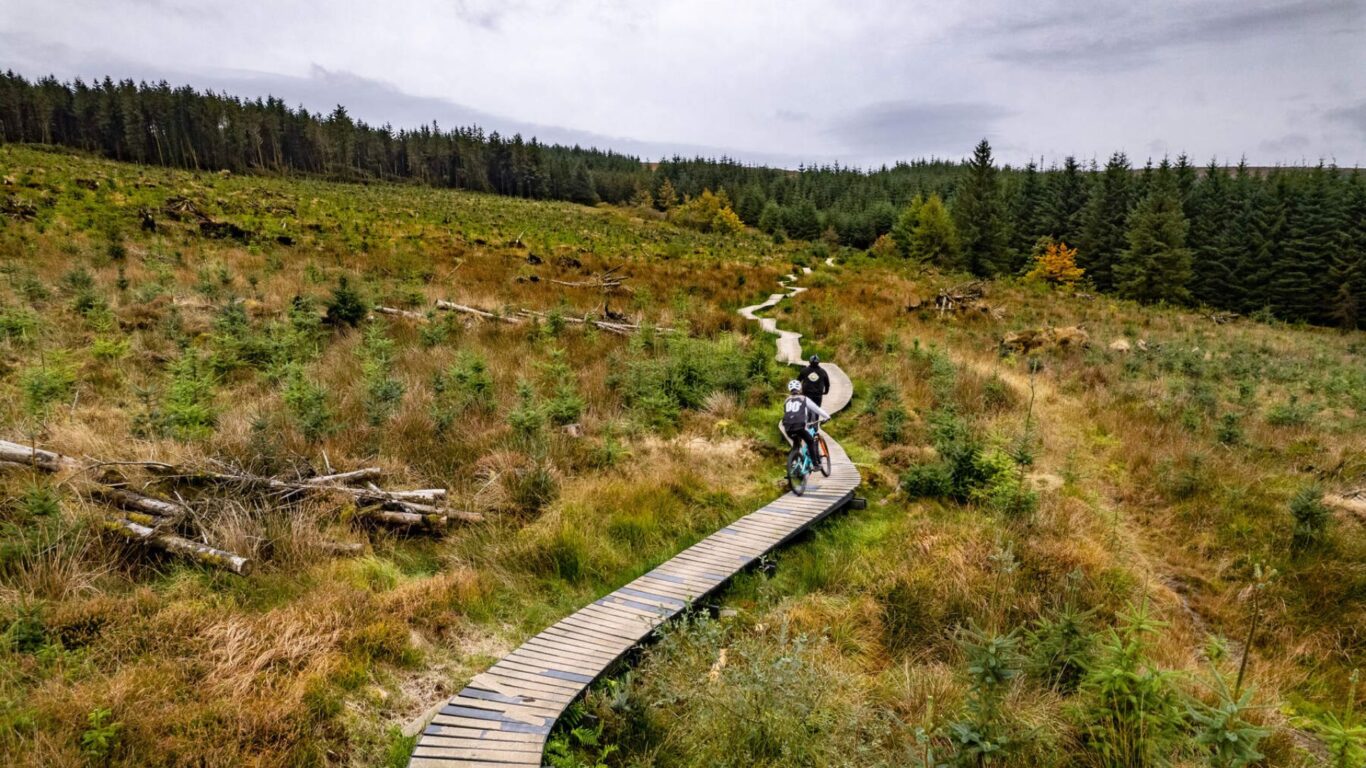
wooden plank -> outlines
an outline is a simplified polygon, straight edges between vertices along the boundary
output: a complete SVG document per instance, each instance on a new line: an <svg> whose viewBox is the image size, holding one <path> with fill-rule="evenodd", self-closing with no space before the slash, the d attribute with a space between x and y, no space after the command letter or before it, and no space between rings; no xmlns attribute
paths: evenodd
<svg viewBox="0 0 1366 768"><path fill-rule="evenodd" d="M663 594L667 594L683 601L685 605L690 605L703 593L709 588L709 584L699 581L689 583L681 576L674 574L660 574L652 573L641 576L629 584L630 588Z"/></svg>
<svg viewBox="0 0 1366 768"><path fill-rule="evenodd" d="M689 554L708 559L726 570L731 571L743 566L748 560L757 555L732 551L721 543L708 539L701 542L688 550Z"/></svg>
<svg viewBox="0 0 1366 768"><path fill-rule="evenodd" d="M728 578L734 573L731 569L724 567L719 567L709 562L699 560L690 553L682 552L667 563L654 570L667 572L674 569L680 569L694 572L702 576L719 582Z"/></svg>
<svg viewBox="0 0 1366 768"><path fill-rule="evenodd" d="M485 690L497 685L496 692L506 695L525 695L535 697L559 697L572 698L577 695L580 687L566 681L547 678L543 679L538 676L499 666L496 662L493 667L477 676L470 684Z"/></svg>
<svg viewBox="0 0 1366 768"><path fill-rule="evenodd" d="M688 600L651 590L628 585L613 592L613 596L649 604L655 604L662 608L670 610L682 610L688 606Z"/></svg>
<svg viewBox="0 0 1366 768"><path fill-rule="evenodd" d="M577 692L556 687L547 687L543 690L529 690L530 683L521 680L511 679L499 673L496 662L494 666L472 678L467 687L498 694L513 699L524 697L564 700L573 697Z"/></svg>
<svg viewBox="0 0 1366 768"><path fill-rule="evenodd" d="M676 560L666 566L660 566L654 573L687 579L688 583L705 592L711 592L730 578L728 574L721 573L714 568L686 562L686 560Z"/></svg>
<svg viewBox="0 0 1366 768"><path fill-rule="evenodd" d="M642 575L626 585L621 589L633 589L668 597L680 601L684 604L688 603L696 593L695 589L691 588L684 582L669 578L660 578L651 572Z"/></svg>
<svg viewBox="0 0 1366 768"><path fill-rule="evenodd" d="M470 748L466 746L430 745L422 743L413 752L413 757L436 757L445 760L485 760L491 763L524 763L528 760L534 760L540 763L541 754L508 749L493 749L492 745L479 746L479 748Z"/></svg>
<svg viewBox="0 0 1366 768"><path fill-rule="evenodd" d="M754 513L734 522L731 526L742 531L756 533L766 533L773 536L784 536L796 527L786 521L779 521L767 516L759 516Z"/></svg>
<svg viewBox="0 0 1366 768"><path fill-rule="evenodd" d="M624 630L634 632L638 638L648 634L673 615L672 611L625 596L608 595L580 610L584 618L590 618L622 627Z"/></svg>
<svg viewBox="0 0 1366 768"><path fill-rule="evenodd" d="M728 578L729 574L680 558L676 558L650 572L657 577L678 578L683 579L685 583L709 589Z"/></svg>
<svg viewBox="0 0 1366 768"><path fill-rule="evenodd" d="M539 645L523 645L506 656L537 661L547 666L560 668L573 672L582 672L586 674L599 671L613 661L612 657L598 656L569 655L558 648L543 648Z"/></svg>
<svg viewBox="0 0 1366 768"><path fill-rule="evenodd" d="M745 522L743 518L718 531L715 535L719 541L729 541L762 546L770 545L775 537L775 531L767 528L758 528Z"/></svg>
<svg viewBox="0 0 1366 768"><path fill-rule="evenodd" d="M665 573L651 572L640 577L630 584L652 591L670 588L673 594L691 603L715 586L715 580L702 578L695 575L690 579L676 573Z"/></svg>
<svg viewBox="0 0 1366 768"><path fill-rule="evenodd" d="M466 749L470 750L479 749L496 749L503 752L514 753L521 753L533 759L539 760L544 750L537 743L527 743L505 742L499 743L477 739L428 736L423 739L420 748L433 748Z"/></svg>
<svg viewBox="0 0 1366 768"><path fill-rule="evenodd" d="M509 745L518 744L539 745L543 742L539 734L490 730L486 727L473 727L445 724L433 721L423 732L421 738L428 738L437 736L446 737L456 737L476 740L492 743Z"/></svg>
<svg viewBox="0 0 1366 768"><path fill-rule="evenodd" d="M708 553L714 556L728 558L729 562L724 563L732 571L742 568L749 562L763 554L764 549L757 547L747 549L733 546L724 542L707 540L703 543Z"/></svg>
<svg viewBox="0 0 1366 768"><path fill-rule="evenodd" d="M595 668L605 666L611 663L618 657L619 653L615 651L600 651L582 647L570 647L551 638L542 638L538 636L527 641L522 647L544 656L551 656L565 659L571 662L578 663L587 668Z"/></svg>
<svg viewBox="0 0 1366 768"><path fill-rule="evenodd" d="M499 728L505 729L519 727L541 728L552 725L558 713L545 714L506 705L496 705L497 709L480 706L472 706L481 702L464 699L458 699L447 703L441 710L442 714L488 721L492 723L497 723Z"/></svg>
<svg viewBox="0 0 1366 768"><path fill-rule="evenodd" d="M587 654L580 650L569 651L560 646L532 638L508 654L510 656L542 659L547 663L553 662L569 668L585 671L594 671L601 668L602 664L609 663L614 656L607 653L597 654Z"/></svg>
<svg viewBox="0 0 1366 768"><path fill-rule="evenodd" d="M723 562L719 558L705 550L696 550L690 549L679 553L667 563L655 570L662 570L675 566L683 566L693 568L703 573L710 572L713 578L719 579L728 578L732 575L738 565L733 558L725 557Z"/></svg>
<svg viewBox="0 0 1366 768"><path fill-rule="evenodd" d="M638 641L642 635L650 631L650 626L641 621L613 621L594 612L582 610L562 620L557 626L566 631L589 633L610 637L614 648L621 648L623 643L627 643L626 647Z"/></svg>
<svg viewBox="0 0 1366 768"><path fill-rule="evenodd" d="M767 531L755 531L736 528L731 528L733 532L720 535L717 540L732 547L742 549L744 555L756 552L761 554L771 548L781 537Z"/></svg>
<svg viewBox="0 0 1366 768"><path fill-rule="evenodd" d="M525 694L515 697L519 701L511 702L504 702L505 697L499 694L474 688L467 687L447 703L463 706L492 706L515 707L517 712L528 712L556 719L574 698L563 696L542 696L538 697Z"/></svg>
<svg viewBox="0 0 1366 768"><path fill-rule="evenodd" d="M519 762L471 760L439 758L422 756L414 756L409 763L409 768L520 768L527 765L536 768L541 766L540 758L530 762L523 761Z"/></svg>
<svg viewBox="0 0 1366 768"><path fill-rule="evenodd" d="M674 559L683 562L689 562L712 568L719 574L732 574L740 565L735 558L712 553L710 549L699 545L695 545L677 555Z"/></svg>
<svg viewBox="0 0 1366 768"><path fill-rule="evenodd" d="M553 680L582 686L591 683L595 675L567 670L561 670L554 666L541 663L519 657L506 656L498 663L509 669L515 669Z"/></svg>
<svg viewBox="0 0 1366 768"><path fill-rule="evenodd" d="M506 723L494 720L489 720L452 715L438 714L433 719L433 723L444 725L461 726L472 729L543 736L549 732L549 728L542 728L514 723Z"/></svg>
<svg viewBox="0 0 1366 768"><path fill-rule="evenodd" d="M593 636L600 644L615 650L638 640L647 625L642 621L606 621L590 612L580 611L565 617L551 628L557 628L561 631Z"/></svg>

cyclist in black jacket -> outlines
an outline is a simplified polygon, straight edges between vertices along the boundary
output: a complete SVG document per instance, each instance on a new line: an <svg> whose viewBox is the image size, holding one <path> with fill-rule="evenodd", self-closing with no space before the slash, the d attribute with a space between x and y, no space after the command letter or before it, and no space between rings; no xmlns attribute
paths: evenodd
<svg viewBox="0 0 1366 768"><path fill-rule="evenodd" d="M829 377L825 370L821 367L818 355L813 354L809 360L809 364L800 371L797 378L801 383L802 394L809 398L817 405L822 405L823 397L830 389L830 382Z"/></svg>

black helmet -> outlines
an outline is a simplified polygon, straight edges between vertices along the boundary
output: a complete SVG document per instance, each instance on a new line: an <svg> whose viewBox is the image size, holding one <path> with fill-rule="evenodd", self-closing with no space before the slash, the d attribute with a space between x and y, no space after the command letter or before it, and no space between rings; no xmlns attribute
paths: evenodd
<svg viewBox="0 0 1366 768"><path fill-rule="evenodd" d="M813 354L809 359L810 364L818 364L820 361L819 355Z"/></svg>

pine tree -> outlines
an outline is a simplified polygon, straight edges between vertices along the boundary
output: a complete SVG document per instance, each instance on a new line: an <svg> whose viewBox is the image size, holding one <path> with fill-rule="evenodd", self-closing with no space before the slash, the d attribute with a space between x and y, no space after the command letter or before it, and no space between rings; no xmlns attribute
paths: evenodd
<svg viewBox="0 0 1366 768"><path fill-rule="evenodd" d="M1190 223L1188 244L1192 252L1192 298L1200 303L1227 309L1237 309L1243 302L1243 280L1240 271L1241 262L1233 231L1239 220L1232 184L1227 172L1212 161L1203 178L1194 188L1186 208Z"/></svg>
<svg viewBox="0 0 1366 768"><path fill-rule="evenodd" d="M1191 163L1188 156L1183 152L1178 157L1173 167L1173 171L1179 196L1183 204L1183 208L1188 218L1191 218L1191 212L1188 206L1197 183L1197 173L1195 168Z"/></svg>
<svg viewBox="0 0 1366 768"><path fill-rule="evenodd" d="M656 208L667 213L678 201L678 195L672 182L667 178L663 178L659 186L654 195L654 203Z"/></svg>
<svg viewBox="0 0 1366 768"><path fill-rule="evenodd" d="M1337 287L1333 297L1332 318L1343 329L1366 327L1366 184L1361 171L1354 170L1345 185L1344 196L1344 215L1350 226L1344 228L1344 243L1339 260L1335 266L1333 280Z"/></svg>
<svg viewBox="0 0 1366 768"><path fill-rule="evenodd" d="M765 207L765 199L761 188L754 183L743 188L736 202L735 213L747 224L752 226L757 225Z"/></svg>
<svg viewBox="0 0 1366 768"><path fill-rule="evenodd" d="M1037 165L1031 160L1024 169L1020 183L1013 200L1010 249L1012 253L1012 272L1017 271L1027 260L1039 238L1047 234L1047 225L1045 219L1047 196L1044 182L1038 172Z"/></svg>
<svg viewBox="0 0 1366 768"><path fill-rule="evenodd" d="M1086 181L1082 176L1080 167L1073 156L1067 156L1061 171L1050 173L1050 182L1048 192L1048 202L1045 218L1047 229L1042 234L1047 234L1057 240L1068 242L1076 242L1080 241L1081 221L1087 198Z"/></svg>
<svg viewBox="0 0 1366 768"><path fill-rule="evenodd" d="M784 216L781 208L775 201L769 200L765 205L759 217L757 226L762 231L768 234L773 235L782 229Z"/></svg>
<svg viewBox="0 0 1366 768"><path fill-rule="evenodd" d="M1273 312L1284 319L1319 323L1332 321L1330 309L1335 291L1329 288L1331 263L1329 257L1338 241L1335 230L1338 213L1338 201L1329 188L1329 172L1321 165L1312 172L1309 181L1292 187L1288 182L1283 192L1288 195L1290 209L1283 243L1276 256L1268 289Z"/></svg>
<svg viewBox="0 0 1366 768"><path fill-rule="evenodd" d="M1277 256L1282 248L1288 213L1289 193L1278 180L1279 175L1266 182L1258 181L1244 165L1240 165L1237 181L1238 197L1240 207L1239 224L1239 241L1240 281L1243 286L1240 311L1248 313L1273 309L1270 282L1273 275Z"/></svg>
<svg viewBox="0 0 1366 768"><path fill-rule="evenodd" d="M954 267L961 263L960 237L953 220L938 195L933 194L919 207L916 223L910 234L906 255L918 261L935 264L942 267Z"/></svg>
<svg viewBox="0 0 1366 768"><path fill-rule="evenodd" d="M1186 243L1188 224L1182 211L1175 179L1169 163L1164 161L1155 176L1149 193L1138 205L1129 218L1128 239L1129 246L1114 267L1115 288L1121 296L1144 302L1183 302L1189 299L1188 285L1191 275L1191 255Z"/></svg>
<svg viewBox="0 0 1366 768"><path fill-rule="evenodd" d="M649 208L653 207L654 201L649 189L644 184L637 181L634 187L631 199L631 205L640 208Z"/></svg>
<svg viewBox="0 0 1366 768"><path fill-rule="evenodd" d="M599 197L595 187L593 178L585 163L581 161L576 163L572 173L568 194L569 200L586 205L593 205L599 202Z"/></svg>
<svg viewBox="0 0 1366 768"><path fill-rule="evenodd" d="M783 219L783 226L788 236L796 239L807 240L814 240L820 236L822 230L819 212L812 200L808 198L804 198L792 206L785 209Z"/></svg>
<svg viewBox="0 0 1366 768"><path fill-rule="evenodd" d="M891 236L902 256L910 256L912 235L920 221L920 213L925 201L921 195L917 194L911 200L898 217L891 231Z"/></svg>
<svg viewBox="0 0 1366 768"><path fill-rule="evenodd" d="M1116 152L1110 158L1096 188L1091 195L1084 210L1083 225L1079 245L1079 264L1098 289L1107 291L1113 288L1112 268L1128 245L1126 226L1132 203L1129 162L1124 152Z"/></svg>
<svg viewBox="0 0 1366 768"><path fill-rule="evenodd" d="M962 254L967 269L976 275L983 276L994 274L1004 269L1007 263L1004 223L1001 204L999 184L988 141L983 138L975 148L972 160L968 163L968 173L962 182L953 200L953 214L960 238Z"/></svg>

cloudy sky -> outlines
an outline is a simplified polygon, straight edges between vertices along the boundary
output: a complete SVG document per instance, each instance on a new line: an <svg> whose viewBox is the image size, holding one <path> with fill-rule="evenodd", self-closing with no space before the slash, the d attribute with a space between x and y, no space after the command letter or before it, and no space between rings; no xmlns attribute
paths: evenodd
<svg viewBox="0 0 1366 768"><path fill-rule="evenodd" d="M1120 148L1138 160L1186 151L1199 161L1245 156L1256 165L1326 160L1366 167L1366 0L1073 0L947 2L943 0L405 0L401 2L297 0L0 0L0 66L31 76L161 79L250 96L273 94L320 112L342 102L357 118L404 128L436 120L443 127L471 124L558 141L608 146L652 159L676 152L731 156L757 163L839 162L866 166L918 157L961 157L984 135L1003 161L1103 157Z"/></svg>

